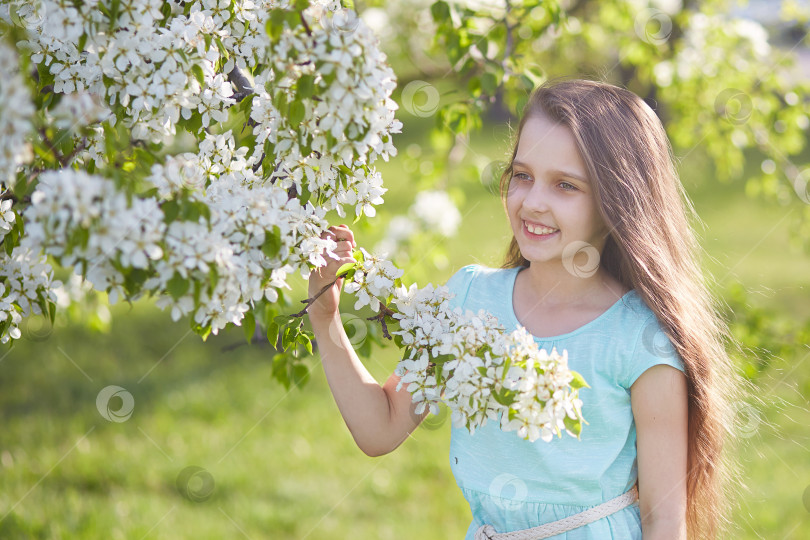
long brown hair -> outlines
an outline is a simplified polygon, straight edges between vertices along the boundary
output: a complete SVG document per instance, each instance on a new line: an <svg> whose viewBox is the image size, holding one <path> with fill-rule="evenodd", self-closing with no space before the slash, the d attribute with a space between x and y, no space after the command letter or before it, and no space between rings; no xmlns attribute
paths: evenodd
<svg viewBox="0 0 810 540"><path fill-rule="evenodd" d="M525 108L514 140L511 158L501 178L501 196L505 203L520 134L528 117L542 115L569 128L585 163L601 216L610 231L600 258L602 267L626 287L635 290L656 316L684 362L688 389L687 525L690 538L715 538L728 522L728 491L732 486L732 469L723 445L730 436L731 403L742 394L742 385L726 347L737 347L720 312L720 304L710 293L699 263L700 250L688 218L699 219L678 177L669 140L657 114L639 97L630 91L599 81L558 79L544 83L533 91ZM529 266L513 236L503 267Z"/></svg>

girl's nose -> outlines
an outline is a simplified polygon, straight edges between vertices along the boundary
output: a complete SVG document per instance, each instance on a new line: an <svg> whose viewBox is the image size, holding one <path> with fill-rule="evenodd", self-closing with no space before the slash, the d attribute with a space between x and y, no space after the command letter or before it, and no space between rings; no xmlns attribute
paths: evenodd
<svg viewBox="0 0 810 540"><path fill-rule="evenodd" d="M542 182L534 182L531 188L528 192L523 202L523 206L528 210L540 212L545 211L549 209L549 193Z"/></svg>

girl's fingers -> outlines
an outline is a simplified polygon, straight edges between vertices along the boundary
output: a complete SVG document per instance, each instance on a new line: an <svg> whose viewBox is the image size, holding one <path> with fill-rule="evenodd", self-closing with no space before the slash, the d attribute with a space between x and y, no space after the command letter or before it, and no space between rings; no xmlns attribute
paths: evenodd
<svg viewBox="0 0 810 540"><path fill-rule="evenodd" d="M328 232L332 234L333 239L340 244L342 242L347 242L351 247L356 247L356 245L353 232L345 225L335 226L329 227Z"/></svg>

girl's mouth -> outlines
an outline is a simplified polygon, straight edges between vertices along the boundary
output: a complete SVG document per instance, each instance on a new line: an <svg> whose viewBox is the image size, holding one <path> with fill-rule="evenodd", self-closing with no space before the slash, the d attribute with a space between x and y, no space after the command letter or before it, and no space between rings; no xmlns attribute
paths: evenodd
<svg viewBox="0 0 810 540"><path fill-rule="evenodd" d="M523 230L525 235L530 238L541 239L549 238L556 235L560 230L540 225L531 224L524 221L524 225Z"/></svg>

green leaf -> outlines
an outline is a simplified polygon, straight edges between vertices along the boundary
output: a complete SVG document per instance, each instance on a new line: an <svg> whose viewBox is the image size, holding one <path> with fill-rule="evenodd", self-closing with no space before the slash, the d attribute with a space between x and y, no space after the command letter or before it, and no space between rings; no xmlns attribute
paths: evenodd
<svg viewBox="0 0 810 540"><path fill-rule="evenodd" d="M274 41L278 39L283 31L285 18L285 10L279 9L272 9L265 27L268 35Z"/></svg>
<svg viewBox="0 0 810 540"><path fill-rule="evenodd" d="M440 25L447 22L450 18L450 10L449 6L446 2L442 1L438 1L431 5L431 14L434 21Z"/></svg>
<svg viewBox="0 0 810 540"><path fill-rule="evenodd" d="M488 95L494 95L497 89L498 85L497 76L491 72L487 72L482 75L481 80L481 86L484 92Z"/></svg>
<svg viewBox="0 0 810 540"><path fill-rule="evenodd" d="M300 333L297 338L297 342L305 347L309 354L313 354L313 348L311 338L305 333Z"/></svg>
<svg viewBox="0 0 810 540"><path fill-rule="evenodd" d="M526 90L530 92L534 89L535 85L534 81L528 76L522 73L519 77L519 81Z"/></svg>
<svg viewBox="0 0 810 540"><path fill-rule="evenodd" d="M277 92L273 99L273 104L279 111L283 111L287 109L287 96L286 91L282 90Z"/></svg>
<svg viewBox="0 0 810 540"><path fill-rule="evenodd" d="M176 200L171 200L164 202L161 208L163 212L164 216L164 222L168 224L172 223L177 217L179 213L180 207Z"/></svg>
<svg viewBox="0 0 810 540"><path fill-rule="evenodd" d="M193 64L191 68L193 74L202 87L204 85L204 74L203 70L201 66L197 64Z"/></svg>
<svg viewBox="0 0 810 540"><path fill-rule="evenodd" d="M227 49L224 45L219 37L215 37L215 42L220 53L223 59L228 60L229 56Z"/></svg>
<svg viewBox="0 0 810 540"><path fill-rule="evenodd" d="M148 273L145 269L135 268L125 275L124 284L125 289L129 295L133 295L139 292L142 285L148 277Z"/></svg>
<svg viewBox="0 0 810 540"><path fill-rule="evenodd" d="M341 277L345 277L349 279L353 278L355 268L357 263L346 263L341 266L336 273L336 277L340 278Z"/></svg>
<svg viewBox="0 0 810 540"><path fill-rule="evenodd" d="M492 395L495 400L500 404L507 407L514 403L516 393L507 389L503 389L499 392L493 392Z"/></svg>
<svg viewBox="0 0 810 540"><path fill-rule="evenodd" d="M215 290L219 279L219 275L217 271L216 266L212 265L209 270L209 282L211 291Z"/></svg>
<svg viewBox="0 0 810 540"><path fill-rule="evenodd" d="M583 426L580 420L571 419L570 417L566 416L564 419L564 425L567 430L572 433L579 439L582 431Z"/></svg>
<svg viewBox="0 0 810 540"><path fill-rule="evenodd" d="M167 283L167 290L175 301L179 300L181 297L185 295L189 288L190 284L188 280L184 278L177 272L175 272L171 279Z"/></svg>
<svg viewBox="0 0 810 540"><path fill-rule="evenodd" d="M111 26L117 21L119 12L120 4L120 0L112 0L110 4L110 22Z"/></svg>
<svg viewBox="0 0 810 540"><path fill-rule="evenodd" d="M455 360L457 358L453 355L449 354L443 354L445 355L440 355L433 359L432 361L437 364L442 364L449 361Z"/></svg>
<svg viewBox="0 0 810 540"><path fill-rule="evenodd" d="M303 102L299 100L295 100L290 106L289 111L289 120L291 125L296 126L302 122L305 116L306 110Z"/></svg>
<svg viewBox="0 0 810 540"><path fill-rule="evenodd" d="M313 94L314 80L314 76L310 75L302 75L298 81L297 86L297 93L299 97L304 98L310 98Z"/></svg>
<svg viewBox="0 0 810 540"><path fill-rule="evenodd" d="M288 390L290 386L290 378L288 368L288 359L281 352L273 356L272 376L281 383Z"/></svg>
<svg viewBox="0 0 810 540"><path fill-rule="evenodd" d="M274 322L268 323L267 335L267 339L271 346L275 348L278 344L278 340L279 332L280 328L278 324Z"/></svg>
<svg viewBox="0 0 810 540"><path fill-rule="evenodd" d="M256 322L255 317L252 311L249 311L245 313L244 319L242 325L244 334L246 339L248 343L251 343L253 337L256 329Z"/></svg>
<svg viewBox="0 0 810 540"><path fill-rule="evenodd" d="M590 387L585 380L583 376L579 373L575 371L571 371L573 378L570 384L572 389L577 389L585 387L590 388Z"/></svg>
<svg viewBox="0 0 810 540"><path fill-rule="evenodd" d="M200 113L195 111L196 112L192 112L190 118L186 120L181 116L177 124L184 129L189 133L197 137L202 129L202 117Z"/></svg>
<svg viewBox="0 0 810 540"><path fill-rule="evenodd" d="M65 129L60 129L56 131L54 136L55 140L54 143L59 146L60 151L63 156L67 156L71 154L73 150L74 146L73 138L69 130Z"/></svg>
<svg viewBox="0 0 810 540"><path fill-rule="evenodd" d="M308 380L309 376L309 370L306 365L300 364L295 364L292 369L292 379L295 385L301 387L305 385Z"/></svg>
<svg viewBox="0 0 810 540"><path fill-rule="evenodd" d="M282 338L282 349L285 351L292 345L295 343L296 337L296 330L294 326L290 325L285 328Z"/></svg>
<svg viewBox="0 0 810 540"><path fill-rule="evenodd" d="M7 235L4 240L3 243L4 250L6 254L10 256L16 243L16 233L14 229L12 229L11 234Z"/></svg>
<svg viewBox="0 0 810 540"><path fill-rule="evenodd" d="M264 255L271 259L276 257L279 253L282 245L281 236L281 229L275 225L271 231L266 231L264 243L262 245L262 251Z"/></svg>

